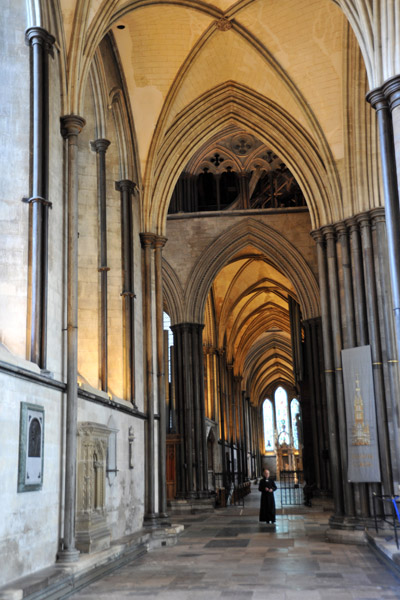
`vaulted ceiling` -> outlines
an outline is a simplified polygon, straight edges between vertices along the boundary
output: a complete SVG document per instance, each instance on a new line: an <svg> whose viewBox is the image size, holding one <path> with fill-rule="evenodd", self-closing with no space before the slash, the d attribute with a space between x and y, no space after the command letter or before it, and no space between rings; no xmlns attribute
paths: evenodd
<svg viewBox="0 0 400 600"><path fill-rule="evenodd" d="M290 323L288 301L289 296L295 297L292 284L281 272L268 263L267 257L250 246L237 254L218 274L213 283L208 299L205 321L204 344L225 349L227 363L233 365L235 374L243 376L245 387L254 402L259 402L267 389L273 382L283 381L290 385L294 384L291 347Z"/></svg>
<svg viewBox="0 0 400 600"><path fill-rule="evenodd" d="M68 68L67 110L79 113L92 60L104 35L111 34L118 54L136 134L138 162L140 166L144 230L154 230L163 235L169 201L180 173L196 151L219 131L233 125L246 130L279 155L298 181L308 204L313 228L352 215L357 199L348 180L350 171L348 145L354 143L346 137L350 97L360 111L369 114L364 95L367 88L365 69L360 61L360 50L339 2L328 0L217 0L209 3L197 0L60 0L63 17L63 31ZM369 195L361 189L359 197L363 203ZM362 149L366 142L359 137L357 142ZM361 174L361 188L365 179Z"/></svg>

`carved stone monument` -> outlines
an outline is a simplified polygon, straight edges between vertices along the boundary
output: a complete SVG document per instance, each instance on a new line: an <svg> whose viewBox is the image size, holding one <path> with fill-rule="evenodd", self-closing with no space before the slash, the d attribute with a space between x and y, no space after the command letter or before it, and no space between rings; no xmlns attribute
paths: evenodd
<svg viewBox="0 0 400 600"><path fill-rule="evenodd" d="M76 546L81 552L90 553L109 548L110 544L110 531L107 525L106 517L105 498L106 466L108 439L110 434L110 429L103 425L92 422L80 422L78 426L77 500L76 527Z"/></svg>

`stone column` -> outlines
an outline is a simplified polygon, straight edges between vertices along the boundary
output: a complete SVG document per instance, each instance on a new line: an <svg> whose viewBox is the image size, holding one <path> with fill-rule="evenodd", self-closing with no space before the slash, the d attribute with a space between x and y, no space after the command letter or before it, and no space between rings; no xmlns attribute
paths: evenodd
<svg viewBox="0 0 400 600"><path fill-rule="evenodd" d="M202 470L201 485L201 490L200 495L207 497L209 496L208 485L208 459L207 434L205 416L204 376L204 366L203 341L202 332L204 328L204 324L197 324L197 355L199 359L199 363L198 374L199 378L198 393L198 407L200 423L201 439L201 460L200 469Z"/></svg>
<svg viewBox="0 0 400 600"><path fill-rule="evenodd" d="M363 260L360 236L358 224L356 218L346 220L346 224L349 230L351 251L352 278L353 284L353 290L355 313L356 345L360 346L368 344L368 329L366 311L365 288L363 265Z"/></svg>
<svg viewBox="0 0 400 600"><path fill-rule="evenodd" d="M333 356L335 372L336 404L339 431L343 433L339 436L339 440L342 480L344 499L344 508L346 517L353 517L355 513L353 492L351 484L348 483L347 476L347 469L348 465L347 454L347 441L344 433L346 430L346 422L344 394L341 355L341 351L343 347L342 341L339 291L338 270L336 247L336 239L333 227L328 226L323 228L327 246L327 258L329 291L332 337Z"/></svg>
<svg viewBox="0 0 400 600"><path fill-rule="evenodd" d="M384 391L381 344L379 333L379 319L377 301L377 297L370 220L369 215L365 213L357 216L358 223L359 221L364 261L364 275L366 291L366 299L369 337L369 342L371 349L375 398L381 474L384 494L393 494L390 454L389 449L389 443L387 433L387 422ZM376 486L371 486L374 491L379 491Z"/></svg>
<svg viewBox="0 0 400 600"><path fill-rule="evenodd" d="M376 111L379 131L380 148L387 231L388 250L396 334L397 348L397 355L400 356L400 238L399 234L400 228L400 211L398 187L398 177L396 169L396 156L394 139L392 115L391 111L395 111L396 130L400 121L398 114L400 83L400 78L397 76L387 81L381 88L370 91L367 95L367 100Z"/></svg>
<svg viewBox="0 0 400 600"><path fill-rule="evenodd" d="M247 480L249 476L248 469L248 442L247 431L246 418L247 406L246 391L241 391L242 399L241 403L242 411L242 420L243 442L243 458L244 474L244 478Z"/></svg>
<svg viewBox="0 0 400 600"><path fill-rule="evenodd" d="M49 128L48 89L48 56L56 39L45 30L39 27L32 27L27 30L25 36L30 49L32 65L32 80L31 84L32 98L32 121L31 154L32 160L31 181L31 196L27 201L32 205L31 220L32 225L31 252L31 262L32 266L31 277L32 284L30 320L30 359L38 364L40 368L45 369L47 360L47 298L48 276L48 215L51 204L48 199L48 180Z"/></svg>
<svg viewBox="0 0 400 600"><path fill-rule="evenodd" d="M236 433L236 412L235 391L234 387L233 364L227 364L227 380L228 384L227 405L227 410L229 414L230 428L229 436L230 438L231 462L232 466L232 479L234 486L236 482L235 472L236 474L237 470L235 468L235 457Z"/></svg>
<svg viewBox="0 0 400 600"><path fill-rule="evenodd" d="M376 233L374 237L374 253L377 258L378 276L378 307L380 307L380 321L383 321L384 343L387 377L388 375L390 393L386 399L388 423L393 482L393 489L397 491L400 481L399 463L400 457L399 423L398 414L398 399L400 395L400 385L399 368L397 354L392 302L390 292L390 279L388 263L386 231L385 212L384 208L377 208L370 211L372 222Z"/></svg>
<svg viewBox="0 0 400 600"><path fill-rule="evenodd" d="M207 439L206 441L203 370L202 331L204 325L195 323L182 323L171 326L174 336L174 344L176 348L175 373L179 433L181 437L179 453L180 486L178 492L179 497L196 498L208 496Z"/></svg>
<svg viewBox="0 0 400 600"><path fill-rule="evenodd" d="M115 183L116 190L120 192L121 198L121 232L122 254L123 289L121 293L123 304L124 332L124 372L126 396L135 408L135 335L134 312L134 274L133 263L134 259L132 234L133 234L132 197L136 184L129 180L122 180Z"/></svg>
<svg viewBox="0 0 400 600"><path fill-rule="evenodd" d="M237 416L237 428L238 434L237 447L239 466L239 483L242 483L244 480L244 467L243 444L242 417L242 395L241 390L242 376L235 376L236 392Z"/></svg>
<svg viewBox="0 0 400 600"><path fill-rule="evenodd" d="M143 300L144 312L145 359L146 397L147 419L146 458L145 462L146 468L146 503L144 521L147 526L152 527L156 527L155 500L155 479L154 467L155 461L154 432L154 383L153 379L154 375L153 358L153 327L152 310L154 303L152 283L152 262L155 239L155 235L147 232L140 234L141 243L143 251L144 275L144 296Z"/></svg>
<svg viewBox="0 0 400 600"><path fill-rule="evenodd" d="M353 348L356 344L355 311L353 293L352 269L350 252L349 237L347 225L343 222L336 224L335 228L340 246L341 250L341 268L344 302L344 315L342 323L343 337L343 348ZM358 484L353 484L353 488L355 497L355 512L358 517L367 517L369 513L367 489L365 484L360 483Z"/></svg>
<svg viewBox="0 0 400 600"><path fill-rule="evenodd" d="M339 436L336 403L335 374L332 340L330 305L329 301L330 293L328 285L328 273L325 242L324 237L321 231L315 231L312 235L317 244L317 254L320 290L324 356L326 393L329 433L329 449L335 514L336 518L342 516L344 512L344 508L341 481L342 483L339 447Z"/></svg>
<svg viewBox="0 0 400 600"><path fill-rule="evenodd" d="M252 448L253 444L252 439L251 413L251 408L250 397L246 397L246 409L248 433L248 451L247 462L249 459L249 455L250 457L250 469L249 476L251 479L253 474L252 469Z"/></svg>
<svg viewBox="0 0 400 600"><path fill-rule="evenodd" d="M91 149L97 153L97 160L98 191L99 211L100 239L100 251L98 272L100 273L100 368L101 391L108 391L108 326L107 321L108 317L107 302L107 274L110 269L107 265L107 230L106 189L106 152L111 141L104 139L99 139L91 143Z"/></svg>
<svg viewBox="0 0 400 600"><path fill-rule="evenodd" d="M77 430L77 392L78 324L78 136L85 124L85 119L76 115L68 115L61 118L61 133L67 141L67 185L66 189L68 214L68 221L67 280L67 396L66 429L65 491L64 514L64 533L62 549L58 554L59 560L70 562L76 561L79 554L75 542L76 486Z"/></svg>
<svg viewBox="0 0 400 600"><path fill-rule="evenodd" d="M220 421L221 443L221 458L223 483L224 487L227 487L227 470L225 448L226 439L225 430L225 409L224 386L224 379L223 362L222 358L224 350L217 350L218 362L219 384L219 402L220 410L219 408Z"/></svg>
<svg viewBox="0 0 400 600"><path fill-rule="evenodd" d="M319 396L318 384L319 372L318 365L315 360L316 356L316 350L314 346L315 339L313 330L315 326L315 319L303 320L303 325L305 333L304 340L305 344L307 367L307 373L309 374L311 425L312 429L312 458L314 469L314 481L317 487L321 490L321 468L320 463L322 454L321 449L322 436L324 432L320 425L320 421L318 412ZM309 463L310 447L309 441L304 438L303 457L303 463ZM307 472L306 478L311 485L312 474Z"/></svg>
<svg viewBox="0 0 400 600"><path fill-rule="evenodd" d="M249 400L249 418L250 438L251 460L251 476L253 479L256 475L255 464L254 460L256 448L255 447L255 440L254 417L254 409Z"/></svg>
<svg viewBox="0 0 400 600"><path fill-rule="evenodd" d="M157 341L157 382L159 423L158 436L158 481L159 503L159 516L162 518L167 518L167 499L166 476L166 434L167 430L166 413L165 381L164 358L164 340L163 317L163 293L162 270L162 250L167 240L165 237L157 236L155 239L155 269L156 319Z"/></svg>

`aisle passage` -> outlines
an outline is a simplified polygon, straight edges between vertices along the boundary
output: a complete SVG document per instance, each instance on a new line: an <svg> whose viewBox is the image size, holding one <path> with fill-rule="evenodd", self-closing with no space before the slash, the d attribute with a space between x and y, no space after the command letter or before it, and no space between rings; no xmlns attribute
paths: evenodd
<svg viewBox="0 0 400 600"><path fill-rule="evenodd" d="M329 516L322 503L309 509L300 507L291 509L292 514L285 514L289 509L278 510L276 527L258 523L259 493L253 485L253 491L245 500L245 507L231 507L216 511L212 514L174 517L173 521L183 523L185 530L176 546L155 551L124 567L71 597L89 600L131 599L212 600L216 599L237 600L245 599L260 600L390 600L400 598L400 582L372 553L367 547L325 543L324 533L327 527Z"/></svg>

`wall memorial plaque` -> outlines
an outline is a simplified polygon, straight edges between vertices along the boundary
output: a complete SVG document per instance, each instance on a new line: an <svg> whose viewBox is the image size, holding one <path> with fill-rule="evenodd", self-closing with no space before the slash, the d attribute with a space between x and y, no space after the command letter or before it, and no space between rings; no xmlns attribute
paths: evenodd
<svg viewBox="0 0 400 600"><path fill-rule="evenodd" d="M36 491L42 488L43 480L44 431L44 408L37 405L23 402L21 403L20 422L19 461L18 478L18 492Z"/></svg>

